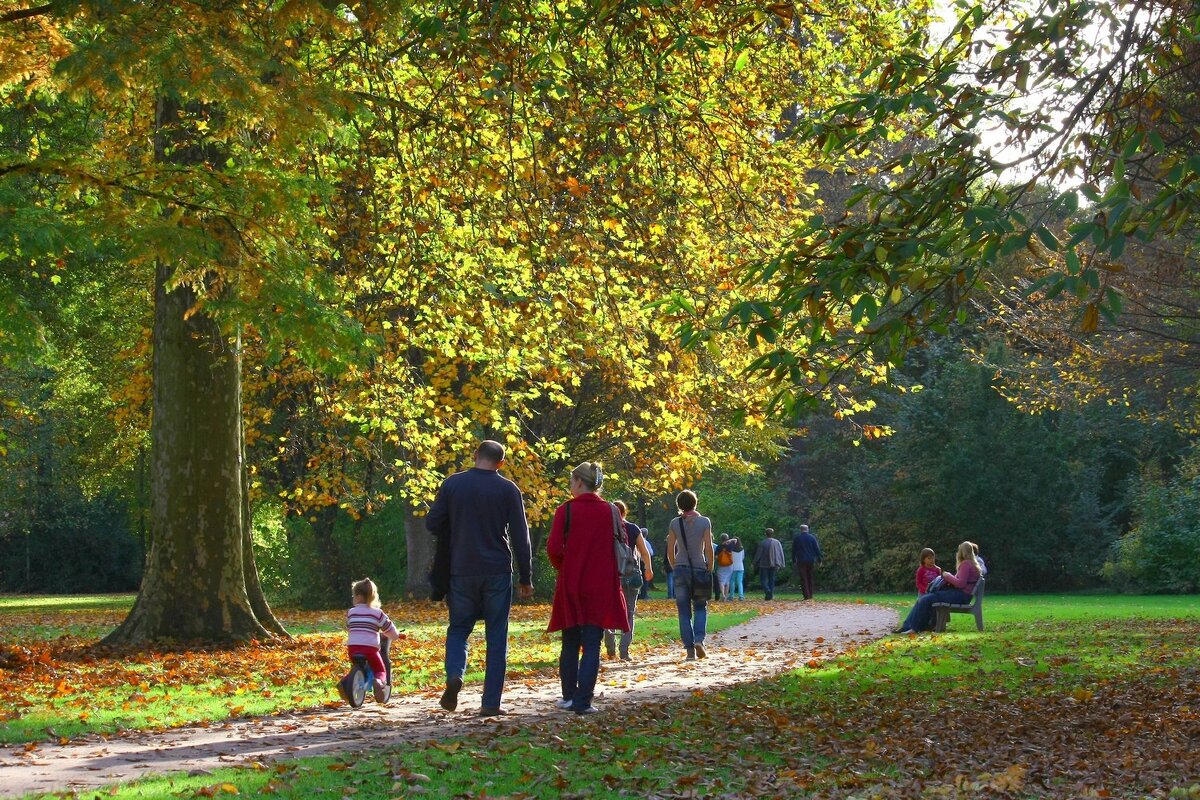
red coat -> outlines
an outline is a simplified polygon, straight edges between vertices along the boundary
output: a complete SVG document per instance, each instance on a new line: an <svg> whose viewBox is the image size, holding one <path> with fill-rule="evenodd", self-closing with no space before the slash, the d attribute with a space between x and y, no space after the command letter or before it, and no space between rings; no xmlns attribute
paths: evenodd
<svg viewBox="0 0 1200 800"><path fill-rule="evenodd" d="M606 629L626 631L630 629L627 609L617 570L613 541L614 535L611 505L594 493L585 493L569 501L556 510L547 546L548 557L558 572L550 622L548 631L552 632L582 625L596 625ZM570 530L564 535L566 515L565 510L569 503L571 507Z"/></svg>

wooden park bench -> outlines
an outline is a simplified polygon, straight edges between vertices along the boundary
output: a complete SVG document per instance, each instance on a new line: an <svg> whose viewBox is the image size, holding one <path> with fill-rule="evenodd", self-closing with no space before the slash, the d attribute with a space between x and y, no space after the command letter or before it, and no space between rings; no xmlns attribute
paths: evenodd
<svg viewBox="0 0 1200 800"><path fill-rule="evenodd" d="M934 632L945 632L950 613L965 613L974 615L978 631L984 631L984 626L982 612L985 579L981 576L974 589L972 597L972 602L968 604L935 603L931 606L935 611L935 619Z"/></svg>

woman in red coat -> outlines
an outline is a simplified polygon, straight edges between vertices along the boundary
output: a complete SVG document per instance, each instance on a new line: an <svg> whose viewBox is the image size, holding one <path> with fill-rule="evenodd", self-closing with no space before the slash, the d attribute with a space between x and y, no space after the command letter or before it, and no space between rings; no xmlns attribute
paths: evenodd
<svg viewBox="0 0 1200 800"><path fill-rule="evenodd" d="M562 631L560 666L562 697L557 706L582 715L596 713L598 709L591 703L600 666L600 643L604 629L629 631L629 623L614 550L614 507L598 495L603 479L602 466L593 462L584 462L571 471L570 490L573 497L556 510L547 546L548 557L558 572L549 631Z"/></svg>

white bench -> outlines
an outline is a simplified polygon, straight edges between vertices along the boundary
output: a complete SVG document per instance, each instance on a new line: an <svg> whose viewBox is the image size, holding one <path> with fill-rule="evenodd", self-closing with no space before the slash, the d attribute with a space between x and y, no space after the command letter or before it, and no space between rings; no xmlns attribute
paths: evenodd
<svg viewBox="0 0 1200 800"><path fill-rule="evenodd" d="M978 631L984 631L984 625L982 611L985 579L981 576L974 589L971 604L954 604L942 602L933 604L932 607L935 611L935 624L933 630L937 632L945 632L950 613L960 613L973 614Z"/></svg>

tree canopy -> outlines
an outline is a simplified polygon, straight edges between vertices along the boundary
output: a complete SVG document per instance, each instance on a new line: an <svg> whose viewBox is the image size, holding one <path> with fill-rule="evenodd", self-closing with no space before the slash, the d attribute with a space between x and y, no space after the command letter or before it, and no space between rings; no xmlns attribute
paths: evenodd
<svg viewBox="0 0 1200 800"><path fill-rule="evenodd" d="M857 69L924 23L924 8L838 2L809 7L744 3L447 3L349 4L293 2L251 8L204 2L158 6L78 0L5 12L0 47L22 54L2 67L5 148L0 160L0 257L6 264L0 298L4 364L44 363L65 340L64 299L79 298L70 325L105 324L105 348L91 355L110 399L88 410L109 435L110 474L152 452L150 570L133 617L168 618L155 584L177 585L187 560L218 559L227 584L184 592L174 611L196 618L186 603L227 605L194 631L258 635L272 626L258 590L248 532L253 506L268 501L328 532L338 520L360 520L394 499L416 509L482 435L504 440L535 520L554 505L554 485L568 462L591 457L609 461L617 486L635 492L678 487L712 465L740 466L778 447L786 428L764 411L770 388L742 376L769 349L765 342L717 342L693 351L680 346L676 330L758 294L735 284L738 268L771 252L819 204L808 143L777 135L796 108L828 108L857 86ZM233 606L251 622L227 631ZM133 637L165 635L152 625Z"/></svg>
<svg viewBox="0 0 1200 800"><path fill-rule="evenodd" d="M782 251L751 266L742 279L769 292L768 300L742 302L724 322L735 323L753 338L785 339L802 345L783 344L758 363L788 391L808 386L830 360L842 363L871 352L894 363L928 330L944 330L970 292L1024 253L1033 277L1018 290L1023 298L1051 300L1061 293L1073 298L1074 328L1085 333L1117 320L1129 297L1140 306L1147 296L1122 279L1131 242L1141 247L1168 241L1190 259L1194 239L1195 181L1200 164L1191 148L1195 93L1197 16L1191 4L1054 0L987 4L959 1L944 39L932 41L924 28L868 66L863 77L868 88L824 112L803 116L789 134L811 141L826 154L828 169L850 172L856 184L845 207L814 215L793 232ZM1153 313L1169 327L1194 327L1186 310L1195 307L1190 281L1175 281L1180 290L1158 301Z"/></svg>

